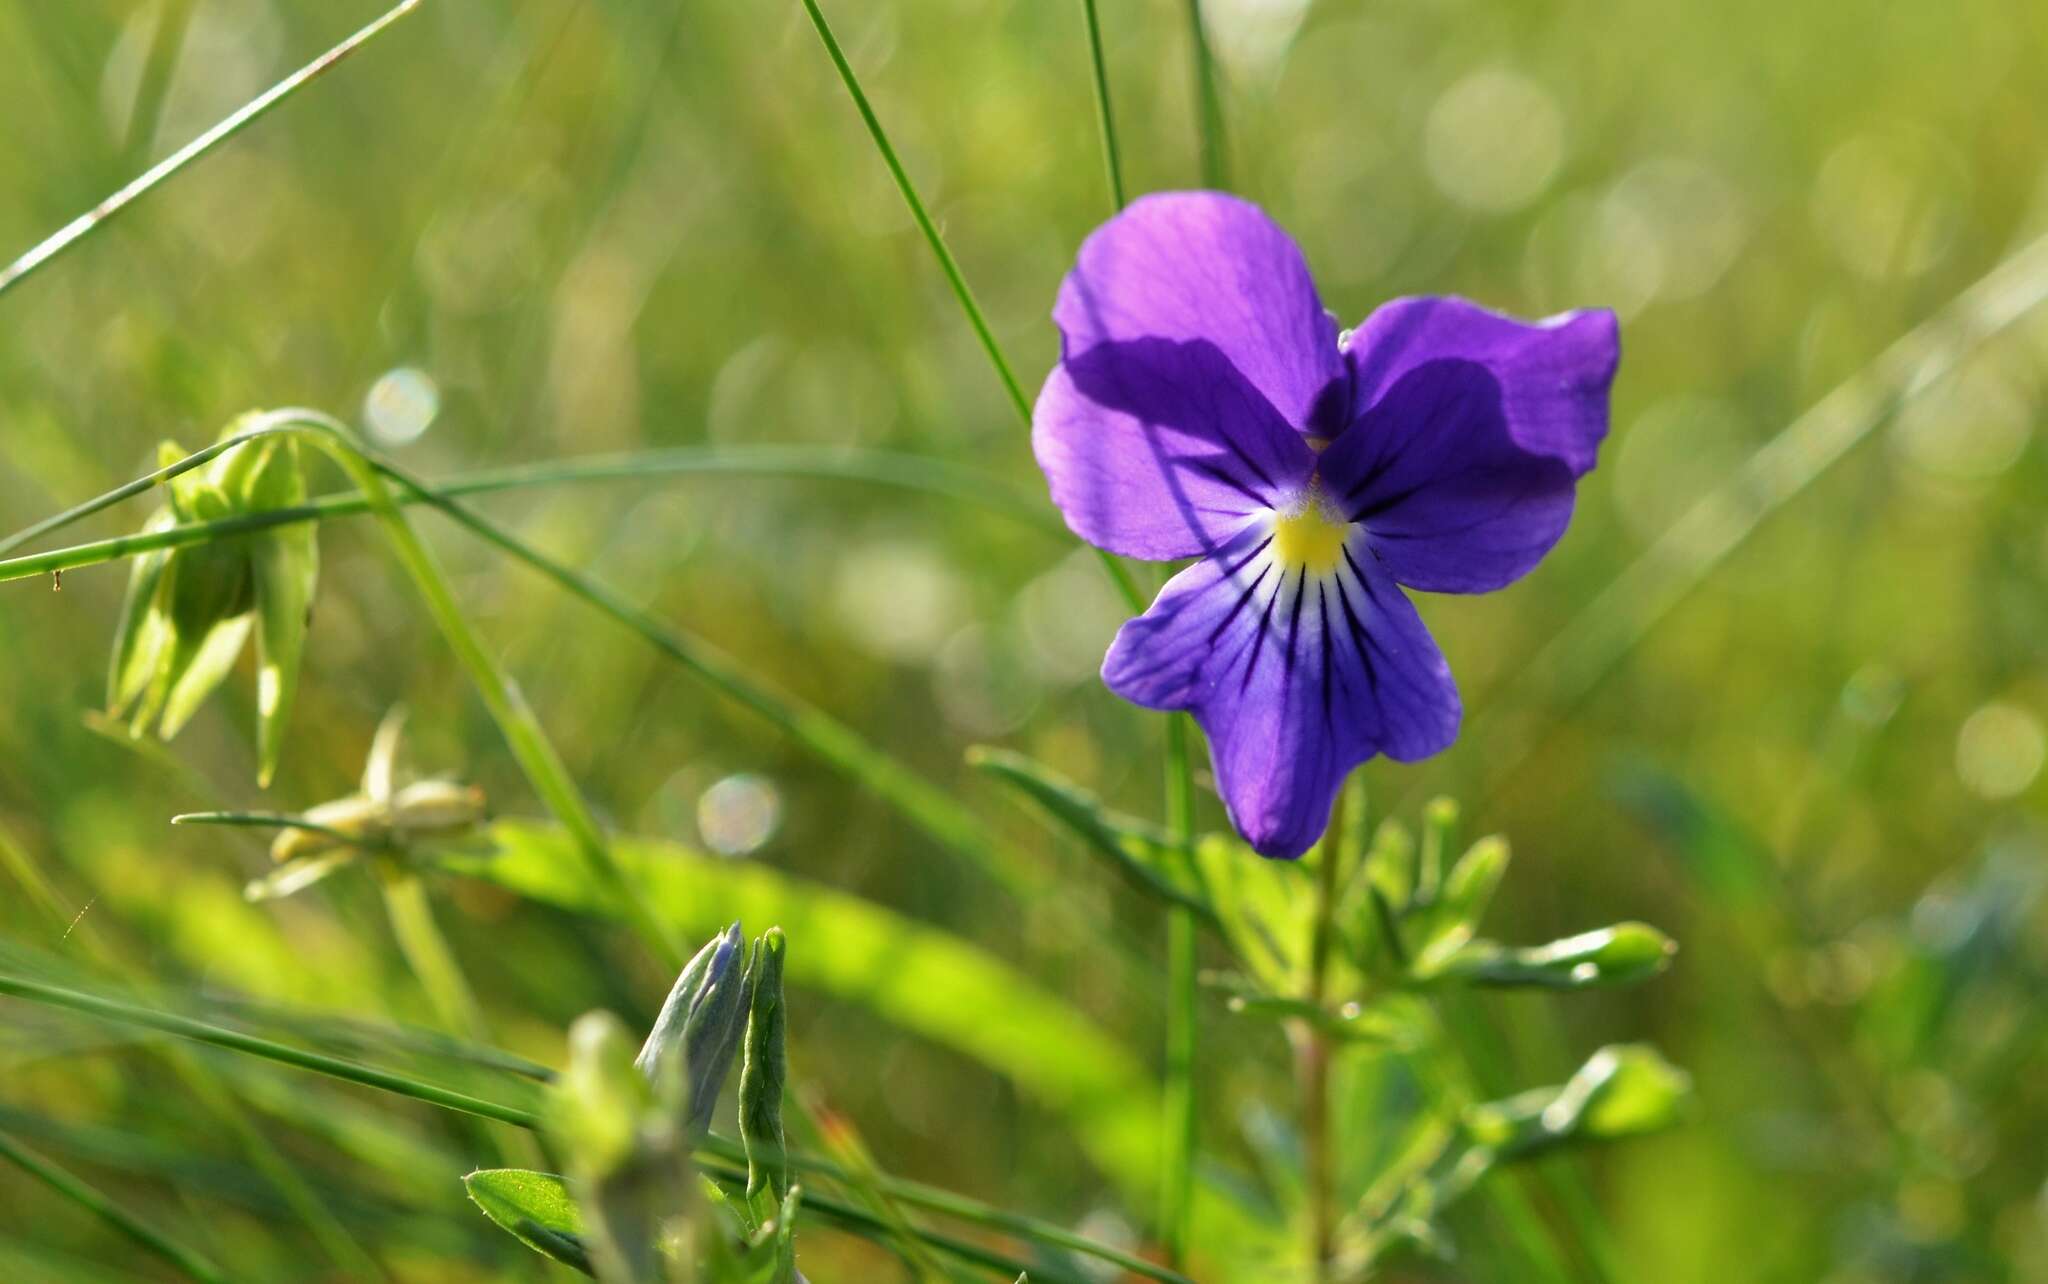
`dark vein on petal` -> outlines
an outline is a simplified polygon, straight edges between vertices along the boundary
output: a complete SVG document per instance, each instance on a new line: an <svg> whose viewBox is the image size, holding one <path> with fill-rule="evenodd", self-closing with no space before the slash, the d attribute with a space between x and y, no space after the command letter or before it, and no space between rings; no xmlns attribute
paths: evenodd
<svg viewBox="0 0 2048 1284"><path fill-rule="evenodd" d="M1289 633L1284 668L1285 673L1291 677L1297 658L1298 631L1302 605L1305 598L1305 585L1307 569L1305 565L1300 568L1296 591L1290 612Z"/></svg>
<svg viewBox="0 0 2048 1284"><path fill-rule="evenodd" d="M1276 585L1275 591L1268 599L1258 627L1251 655L1240 684L1240 694L1247 690L1260 658L1274 607L1277 603L1282 585Z"/></svg>

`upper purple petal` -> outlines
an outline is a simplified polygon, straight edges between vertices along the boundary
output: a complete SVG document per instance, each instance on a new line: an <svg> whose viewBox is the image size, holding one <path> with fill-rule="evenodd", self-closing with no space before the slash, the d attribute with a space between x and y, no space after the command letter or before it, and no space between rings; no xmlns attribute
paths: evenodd
<svg viewBox="0 0 2048 1284"><path fill-rule="evenodd" d="M1068 361L1100 343L1152 339L1210 343L1293 428L1306 430L1333 410L1325 395L1343 376L1335 323L1323 307L1302 254L1290 237L1255 204L1217 192L1168 192L1141 197L1089 236L1062 286L1054 312Z"/></svg>
<svg viewBox="0 0 2048 1284"><path fill-rule="evenodd" d="M1409 602L1354 535L1340 563L1326 574L1284 565L1274 556L1270 522L1253 523L1228 547L1174 576L1148 611L1121 629L1104 663L1103 678L1113 691L1143 706L1192 711L1209 739L1217 782L1235 827L1263 855L1292 858L1303 853L1323 831L1337 789L1348 770L1378 752L1408 762L1440 751L1454 740L1462 709L1446 662Z"/></svg>
<svg viewBox="0 0 2048 1284"><path fill-rule="evenodd" d="M1438 359L1413 366L1321 455L1318 466L1325 489L1340 512L1361 525L1375 561L1399 583L1430 592L1483 592L1501 587L1531 570L1564 533L1574 505L1574 473L1565 460L1525 450L1512 436L1504 413L1502 385L1486 367L1465 359Z"/></svg>
<svg viewBox="0 0 2048 1284"><path fill-rule="evenodd" d="M1202 554L1227 542L1252 514L1278 505L1305 483L1314 465L1314 453L1212 342L1146 338L1103 342L1065 359L1049 376L1033 412L1033 448L1059 510L1075 533L1093 545L1123 555L1159 561Z"/></svg>
<svg viewBox="0 0 2048 1284"><path fill-rule="evenodd" d="M1345 355L1352 375L1352 410L1354 423L1391 392L1407 374L1424 363L1447 359L1468 361L1484 368L1498 384L1501 414L1508 435L1522 450L1563 460L1577 477L1591 470L1609 422L1609 390L1620 358L1616 318L1606 310L1572 312L1529 324L1454 297L1397 299L1375 310L1352 335Z"/></svg>

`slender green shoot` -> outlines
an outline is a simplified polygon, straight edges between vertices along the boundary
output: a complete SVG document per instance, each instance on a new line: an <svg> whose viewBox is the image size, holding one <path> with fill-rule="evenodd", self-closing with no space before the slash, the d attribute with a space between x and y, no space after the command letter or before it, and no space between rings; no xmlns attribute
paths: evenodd
<svg viewBox="0 0 2048 1284"><path fill-rule="evenodd" d="M1028 423L1031 407L1011 366L998 343L957 262L917 192L828 23L815 0L801 0L810 19L909 210L947 278L1018 415Z"/></svg>
<svg viewBox="0 0 2048 1284"><path fill-rule="evenodd" d="M1163 1106L1162 1184L1159 1222L1169 1264L1177 1267L1184 1263L1192 1212L1198 1105L1195 1082L1199 995L1196 915L1187 907L1173 906L1167 910L1167 1024ZM1187 714L1168 714L1165 786L1167 833L1185 861L1193 865L1194 801Z"/></svg>
<svg viewBox="0 0 2048 1284"><path fill-rule="evenodd" d="M474 472L392 496L403 505L431 502L426 494L454 497L565 484L644 482L655 477L731 475L851 481L888 486L971 504L1015 520L1049 537L1065 539L1069 533L1042 505L981 472L898 452L860 451L827 454L792 446L762 446L739 449L688 448L598 456ZM359 491L317 497L303 505L259 511L211 521L180 524L0 561L0 582L53 574L169 548L178 548L286 525L360 515L370 511L370 501ZM244 440L245 434L36 524L0 541L1 554L138 494Z"/></svg>
<svg viewBox="0 0 2048 1284"><path fill-rule="evenodd" d="M77 1176L17 1144L5 1134L0 1132L0 1155L177 1268L190 1278L206 1284L225 1284L226 1277L204 1257L153 1229Z"/></svg>
<svg viewBox="0 0 2048 1284"><path fill-rule="evenodd" d="M0 296L99 229L143 196L268 113L417 7L421 0L401 0L393 8L323 54L297 70L34 247L0 271Z"/></svg>
<svg viewBox="0 0 2048 1284"><path fill-rule="evenodd" d="M1200 0L1186 0L1192 63L1193 94L1198 116L1202 182L1206 188L1226 191L1230 185L1225 126L1213 54L1208 41Z"/></svg>
<svg viewBox="0 0 2048 1284"><path fill-rule="evenodd" d="M388 849L389 844L384 840L360 833L354 833L306 819L295 814L267 811L210 811L174 815L169 822L173 825L206 825L228 827L274 829L296 829L318 834L343 845L373 851Z"/></svg>
<svg viewBox="0 0 2048 1284"><path fill-rule="evenodd" d="M1081 0L1089 41L1099 130L1107 180L1114 210L1121 211L1127 202L1121 166L1120 151L1115 128L1105 55L1102 40L1096 0Z"/></svg>
<svg viewBox="0 0 2048 1284"><path fill-rule="evenodd" d="M951 252L909 178L816 1L802 0L807 12L905 202L947 278L1021 422L1029 429L1032 416L1030 403ZM1132 611L1143 610L1144 600L1128 569L1106 552L1096 550L1102 564Z"/></svg>

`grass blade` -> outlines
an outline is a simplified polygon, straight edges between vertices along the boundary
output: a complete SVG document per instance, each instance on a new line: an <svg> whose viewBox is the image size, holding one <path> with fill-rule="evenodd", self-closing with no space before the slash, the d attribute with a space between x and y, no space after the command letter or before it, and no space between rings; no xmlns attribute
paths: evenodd
<svg viewBox="0 0 2048 1284"><path fill-rule="evenodd" d="M0 296L110 221L144 195L246 128L371 40L418 5L421 0L401 0L393 8L242 107L0 270Z"/></svg>
<svg viewBox="0 0 2048 1284"><path fill-rule="evenodd" d="M1203 186L1215 190L1227 190L1230 186L1224 121L1213 56L1208 40L1200 0L1185 0L1191 48L1193 93L1198 117L1201 161L1200 170Z"/></svg>
<svg viewBox="0 0 2048 1284"><path fill-rule="evenodd" d="M1096 0L1081 0L1089 42L1099 129L1108 184L1114 210L1121 211L1127 202L1121 169L1120 150L1115 129L1110 90L1098 15Z"/></svg>
<svg viewBox="0 0 2048 1284"><path fill-rule="evenodd" d="M139 1244L178 1268L186 1275L205 1284L225 1284L226 1277L205 1258L154 1230L78 1177L18 1145L4 1133L0 1133L0 1154L56 1191L97 1216Z"/></svg>
<svg viewBox="0 0 2048 1284"><path fill-rule="evenodd" d="M482 471L408 488L393 499L407 505L485 493L568 484L645 481L649 478L698 475L775 477L852 481L887 486L969 503L1012 518L1051 537L1065 539L1069 533L1042 506L983 473L897 452L853 451L827 454L801 447L763 446L734 450L690 448L600 456ZM308 502L209 522L186 523L0 561L0 582L39 576L286 525L360 515L370 511L370 500L358 491L323 496ZM1 554L137 495L238 443L226 441L174 466L130 483L0 540Z"/></svg>

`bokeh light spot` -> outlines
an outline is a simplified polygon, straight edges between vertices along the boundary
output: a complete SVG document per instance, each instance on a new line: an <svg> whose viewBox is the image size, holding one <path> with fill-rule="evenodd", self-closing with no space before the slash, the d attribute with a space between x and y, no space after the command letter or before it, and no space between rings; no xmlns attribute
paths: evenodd
<svg viewBox="0 0 2048 1284"><path fill-rule="evenodd" d="M767 843L779 828L782 810L780 794L770 780L757 774L743 773L726 777L714 783L700 797L697 808L697 827L704 844L718 854L734 858L749 855Z"/></svg>
<svg viewBox="0 0 2048 1284"><path fill-rule="evenodd" d="M365 398L364 417L369 434L378 445L401 446L417 440L432 423L438 413L440 402L439 386L428 374L415 368L400 367L383 374L374 383Z"/></svg>
<svg viewBox="0 0 2048 1284"><path fill-rule="evenodd" d="M1508 213L1526 206L1548 186L1563 157L1564 117L1553 96L1541 84L1508 69L1492 68L1474 72L1452 86L1433 104L1425 128L1425 161L1433 181L1454 202L1484 213Z"/></svg>
<svg viewBox="0 0 2048 1284"><path fill-rule="evenodd" d="M1956 769L1964 784L1981 797L1993 800L2009 798L2025 790L2039 774L2048 751L2048 738L2039 719L2028 710L2002 702L1991 702L1980 708L1961 726L1956 749Z"/></svg>

